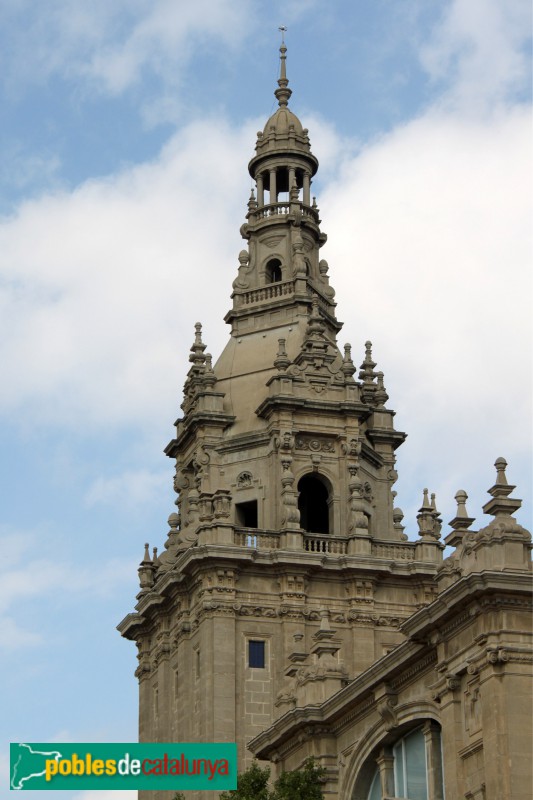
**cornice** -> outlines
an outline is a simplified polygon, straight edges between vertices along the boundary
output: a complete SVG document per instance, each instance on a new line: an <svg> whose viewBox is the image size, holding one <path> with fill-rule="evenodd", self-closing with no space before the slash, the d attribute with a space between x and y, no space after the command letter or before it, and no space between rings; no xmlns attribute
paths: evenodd
<svg viewBox="0 0 533 800"><path fill-rule="evenodd" d="M438 623L441 629L445 618L455 613L458 607L464 608L466 604L484 594L496 592L502 592L508 595L525 594L531 596L532 580L530 573L485 571L480 573L472 573L463 577L450 586L429 605L419 610L402 625L402 631L411 638L423 638ZM452 624L454 628L461 623L457 621Z"/></svg>

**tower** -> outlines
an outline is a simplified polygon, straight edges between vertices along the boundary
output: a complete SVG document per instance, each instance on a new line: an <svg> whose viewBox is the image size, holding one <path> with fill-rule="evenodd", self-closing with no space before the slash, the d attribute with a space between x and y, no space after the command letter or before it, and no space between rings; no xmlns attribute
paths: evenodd
<svg viewBox="0 0 533 800"><path fill-rule="evenodd" d="M228 343L214 367L197 324L176 434L164 452L176 462L177 512L169 515L170 530L161 556L146 552L139 568L140 590L136 607L118 626L122 634L138 643L141 741L237 741L241 770L252 761L245 745L291 708L321 703L402 641L401 623L434 598L436 570L442 560L439 513L426 491L419 515L420 539L411 543L403 532L401 509L394 508L395 452L406 436L395 429L382 373L377 371L369 341L357 378L350 345L338 350L339 323L326 261L319 254L326 240L310 185L318 167L306 130L288 106L291 95L286 74L286 47L282 43L280 76L275 94L279 106L259 134L249 171L254 183L241 232L247 246L241 252L226 322L232 327Z"/></svg>

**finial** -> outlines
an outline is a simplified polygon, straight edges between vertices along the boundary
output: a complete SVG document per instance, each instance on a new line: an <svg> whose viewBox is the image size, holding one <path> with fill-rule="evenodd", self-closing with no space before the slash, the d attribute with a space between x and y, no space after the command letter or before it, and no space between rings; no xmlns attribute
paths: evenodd
<svg viewBox="0 0 533 800"><path fill-rule="evenodd" d="M149 543L145 543L145 546L143 560L141 563L151 563L151 560L149 552Z"/></svg>
<svg viewBox="0 0 533 800"><path fill-rule="evenodd" d="M255 196L254 190L252 187L250 197L248 203L248 210L250 211L254 211L257 207L257 202Z"/></svg>
<svg viewBox="0 0 533 800"><path fill-rule="evenodd" d="M487 491L493 498L483 506L484 513L492 515L496 517L503 516L510 516L521 507L521 500L509 497L509 496L516 487L508 483L505 471L507 466L507 462L504 458L500 457L496 459L494 466L496 467L497 473L495 484Z"/></svg>
<svg viewBox="0 0 533 800"><path fill-rule="evenodd" d="M189 356L189 361L197 365L202 365L205 361L203 353L205 351L206 347L202 340L202 324L198 321L195 325L195 339L193 344L190 349L191 353Z"/></svg>
<svg viewBox="0 0 533 800"><path fill-rule="evenodd" d="M466 531L472 524L475 520L475 518L470 518L467 511L466 504L468 496L465 490L460 489L456 492L455 497L457 504L456 516L448 523L455 533L456 533L452 541L456 544L461 539L457 539L456 534ZM448 540L452 537L448 536L446 540L447 545L452 542Z"/></svg>
<svg viewBox="0 0 533 800"><path fill-rule="evenodd" d="M280 107L286 107L293 91L287 87L289 82L286 76L286 55L287 49L284 40L284 34L288 28L281 25L279 29L282 35L282 42L280 48L280 77L278 80L278 89L275 90L275 95L278 101Z"/></svg>
<svg viewBox="0 0 533 800"><path fill-rule="evenodd" d="M515 486L509 485L507 479L505 471L507 466L507 461L502 457L498 457L493 465L496 467L497 473L495 484L488 491L494 498L505 497L511 494Z"/></svg>
<svg viewBox="0 0 533 800"><path fill-rule="evenodd" d="M432 509L428 496L428 489L424 487L423 492L423 500L422 505L420 509L420 511L431 510L433 510Z"/></svg>
<svg viewBox="0 0 533 800"><path fill-rule="evenodd" d="M407 540L407 536L408 535L404 534L405 527L402 522L404 518L404 514L401 508L395 507L393 510L393 527L398 533L401 540ZM396 495L396 491L391 494Z"/></svg>
<svg viewBox="0 0 533 800"><path fill-rule="evenodd" d="M384 375L382 371L378 371L376 374L377 378L377 388L374 395L378 407L383 407L389 398L389 397L384 386Z"/></svg>
<svg viewBox="0 0 533 800"><path fill-rule="evenodd" d="M439 517L439 513L436 509L435 498L433 494L430 502L428 495L428 489L424 487L423 494L423 501L417 516L417 521L421 538L428 540L440 539L441 523Z"/></svg>
<svg viewBox="0 0 533 800"><path fill-rule="evenodd" d="M347 342L344 347L344 355L343 360L342 369L347 379L351 378L355 372L356 368L351 356L351 345Z"/></svg>
<svg viewBox="0 0 533 800"><path fill-rule="evenodd" d="M376 374L374 368L377 363L373 361L372 354L372 342L368 339L365 343L365 357L361 365L358 377L364 382L361 391L361 398L363 402L373 407L375 404L375 393L378 388L374 381Z"/></svg>

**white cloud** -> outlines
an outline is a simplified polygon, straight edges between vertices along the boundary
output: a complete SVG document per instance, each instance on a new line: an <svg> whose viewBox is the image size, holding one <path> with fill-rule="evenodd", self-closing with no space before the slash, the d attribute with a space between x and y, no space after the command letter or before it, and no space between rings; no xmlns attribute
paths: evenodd
<svg viewBox="0 0 533 800"><path fill-rule="evenodd" d="M52 0L43 7L21 0L16 7L4 8L0 13L0 19L9 35L5 60L4 79L18 82L40 82L56 72L68 79L84 77L106 93L117 94L132 86L147 71L157 74L165 82L175 86L179 83L184 65L197 47L210 40L228 47L239 45L252 9L242 0L197 0L193 3L176 4L175 0L112 0L94 0L89 4L81 0Z"/></svg>
<svg viewBox="0 0 533 800"><path fill-rule="evenodd" d="M85 499L88 506L92 506L100 504L112 504L121 507L136 507L150 502L156 495L161 486L168 482L168 470L161 472L151 472L147 470L130 471L108 478L100 476L89 486Z"/></svg>
<svg viewBox="0 0 533 800"><path fill-rule="evenodd" d="M363 148L357 157L347 162L336 183L321 196L321 209L329 239L323 254L330 259L332 282L338 293L340 318L348 321L343 339L353 338L355 358L362 358L362 343L367 337L375 342L374 354L391 395L390 406L398 410L397 425L410 435L400 454L399 504L408 512L411 535L416 508L426 481L438 492L448 520L454 515L453 494L462 486L472 495L471 514L480 518L479 506L488 499L484 492L494 481L493 461L501 454L509 461L509 479L520 484L518 496L529 493L531 323L530 319L531 195L527 178L531 166L530 110L519 106L478 119L436 109Z"/></svg>
<svg viewBox="0 0 533 800"><path fill-rule="evenodd" d="M434 79L451 81L451 87L440 101L444 105L458 108L467 115L485 111L495 103L503 101L526 82L530 69L529 53L521 47L531 34L531 5L528 0L516 0L510 4L507 0L453 0L445 9L441 23L435 27L430 40L421 52L422 63Z"/></svg>
<svg viewBox="0 0 533 800"><path fill-rule="evenodd" d="M4 617L0 615L0 649L6 651L13 651L28 647L34 647L42 644L43 640L42 634L33 632L25 629L10 617Z"/></svg>
<svg viewBox="0 0 533 800"><path fill-rule="evenodd" d="M12 545L14 533L5 537L5 560L0 568L0 650L13 651L21 648L41 646L46 641L43 632L29 629L16 618L26 608L36 608L35 604L49 601L52 596L58 604L67 604L77 597L104 597L119 591L120 587L133 582L138 558L116 558L108 559L96 569L91 565L81 567L67 561L49 557L35 558L32 554L38 550L39 542L36 537L20 532L18 537L25 542L25 548Z"/></svg>
<svg viewBox="0 0 533 800"><path fill-rule="evenodd" d="M169 421L179 408L182 375L196 317L220 319L220 297L228 297L240 247L238 226L244 218L247 187L245 164L256 125L232 131L223 121L215 119L190 125L173 138L155 162L126 170L117 176L86 183L72 193L64 192L24 204L17 215L1 224L0 291L1 358L4 366L1 410L39 408L40 419L78 426L82 415L87 426L96 423L126 424L143 419L145 423L164 406Z"/></svg>

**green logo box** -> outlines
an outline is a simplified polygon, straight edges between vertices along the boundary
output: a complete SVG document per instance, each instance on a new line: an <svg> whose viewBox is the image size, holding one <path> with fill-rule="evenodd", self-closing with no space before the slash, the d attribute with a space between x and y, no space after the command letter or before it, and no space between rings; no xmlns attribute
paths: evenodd
<svg viewBox="0 0 533 800"><path fill-rule="evenodd" d="M82 790L89 789L126 790L228 790L237 788L237 745L232 743L20 743L10 743L10 790Z"/></svg>

